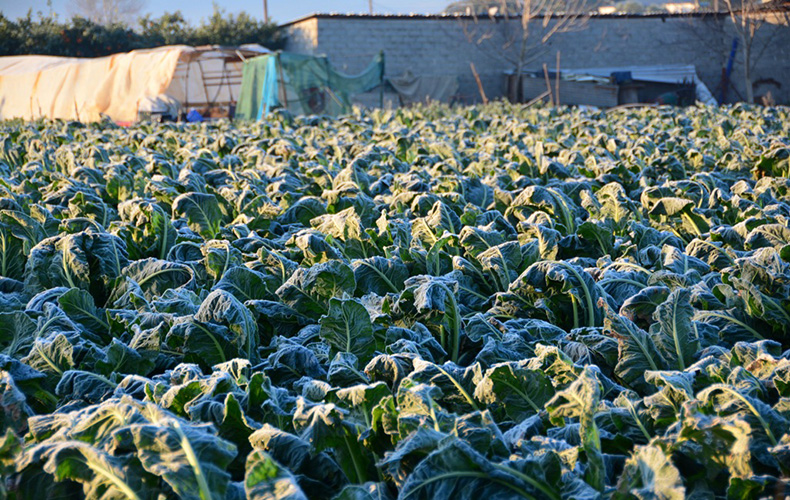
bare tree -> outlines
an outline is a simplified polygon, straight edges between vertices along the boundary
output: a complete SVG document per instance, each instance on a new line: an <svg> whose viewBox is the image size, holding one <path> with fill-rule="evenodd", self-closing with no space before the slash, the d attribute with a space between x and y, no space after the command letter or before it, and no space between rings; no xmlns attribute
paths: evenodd
<svg viewBox="0 0 790 500"><path fill-rule="evenodd" d="M123 24L132 25L139 17L145 5L145 0L70 0L70 9L73 14L80 15L97 23L97 24L108 25L119 23Z"/></svg>
<svg viewBox="0 0 790 500"><path fill-rule="evenodd" d="M521 37L519 51L515 69L518 87L520 89L521 74L527 61L530 38L530 24L536 21L540 22L537 39L541 45L545 45L554 34L583 29L589 17L588 8L588 0L523 0L523 6L520 18L521 26Z"/></svg>
<svg viewBox="0 0 790 500"><path fill-rule="evenodd" d="M521 73L528 64L542 56L545 52L547 42L557 34L585 29L595 0L518 0L514 2L510 0L490 1L486 11L479 8L469 10L473 20L462 20L464 33L468 41L492 56L503 60L515 71L517 92L510 98L521 99ZM477 12L489 12L487 17L478 17Z"/></svg>
<svg viewBox="0 0 790 500"><path fill-rule="evenodd" d="M772 8L770 3L765 3L760 0L723 0L725 8L729 14L735 32L739 42L742 55L744 72L744 83L747 102L754 103L754 84L752 75L755 62L770 45L777 32L776 25L787 27L790 18L787 11L780 6ZM764 31L765 25L773 25L770 30L763 38L762 49L757 49L755 43L759 31Z"/></svg>

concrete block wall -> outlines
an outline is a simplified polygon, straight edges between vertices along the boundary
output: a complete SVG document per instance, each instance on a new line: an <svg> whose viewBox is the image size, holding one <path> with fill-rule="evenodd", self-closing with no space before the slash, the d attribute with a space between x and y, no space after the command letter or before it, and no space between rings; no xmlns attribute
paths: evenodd
<svg viewBox="0 0 790 500"><path fill-rule="evenodd" d="M481 100L469 64L474 63L488 98L503 97L506 93L504 72L515 68L519 46L520 21L426 16L351 16L317 15L286 25L289 39L285 50L313 54L325 54L336 68L351 74L362 70L379 50L385 51L387 76L397 76L408 70L417 75L457 75L460 83L459 93L462 101L475 102ZM673 64L694 64L699 76L715 94L735 34L728 17L650 16L592 16L579 29L554 35L544 44L533 42L533 38L539 39L542 28L538 22L531 23L527 69L539 70L544 62L553 70L558 50L561 55L561 66L566 69L602 66ZM768 79L779 83L779 87L772 83L757 86L754 93L759 96L769 89L778 102L790 103L790 27L766 25L758 33L754 47L766 48L754 65L753 80ZM736 91L730 93L731 97L745 96L741 55L739 50L731 79ZM377 92L371 103L379 101Z"/></svg>
<svg viewBox="0 0 790 500"><path fill-rule="evenodd" d="M314 54L317 48L318 42L318 18L313 17L302 21L288 30L287 49L288 51L306 54Z"/></svg>

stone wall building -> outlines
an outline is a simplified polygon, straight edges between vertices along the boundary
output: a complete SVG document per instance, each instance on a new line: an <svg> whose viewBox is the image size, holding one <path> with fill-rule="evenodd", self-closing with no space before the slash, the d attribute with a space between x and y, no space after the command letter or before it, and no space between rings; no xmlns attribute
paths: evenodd
<svg viewBox="0 0 790 500"><path fill-rule="evenodd" d="M386 76L395 77L408 70L415 75L457 75L460 84L458 99L467 102L476 102L481 99L469 64L474 64L488 98L504 97L506 93L506 72L515 69L521 33L520 20L515 18L430 15L357 15L316 14L284 24L288 36L286 50L310 54L325 54L336 68L349 73L361 71L380 49L386 54ZM545 62L552 69L559 51L562 69L637 65L684 64L695 65L699 76L716 96L735 34L728 14L696 14L593 15L571 31L557 33L544 44L530 41L525 68L538 71ZM753 76L756 97L770 92L778 103L790 103L790 26L767 23L758 33L754 43ZM728 101L745 99L742 53L738 50L734 63ZM531 38L550 28L555 18L544 28L538 20L530 24Z"/></svg>

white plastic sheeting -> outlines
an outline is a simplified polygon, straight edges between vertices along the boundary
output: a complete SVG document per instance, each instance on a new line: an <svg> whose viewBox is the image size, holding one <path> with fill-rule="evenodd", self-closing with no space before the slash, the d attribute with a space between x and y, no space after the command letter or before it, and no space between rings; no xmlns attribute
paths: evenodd
<svg viewBox="0 0 790 500"><path fill-rule="evenodd" d="M0 57L0 119L21 118L30 120L42 117L70 120L97 121L105 115L118 122L133 122L137 117L139 103L166 94L187 106L204 106L216 103L227 104L236 101L240 87L242 59L269 51L258 45L229 48L219 47L197 48L182 45L139 50L97 58L73 58L46 56L16 56Z"/></svg>
<svg viewBox="0 0 790 500"><path fill-rule="evenodd" d="M695 65L657 65L655 66L631 66L575 69L562 70L562 75L588 75L604 77L608 77L614 72L631 72L633 80L679 84L685 82L693 82L695 86L696 99L707 105L716 105L717 102L708 88L699 78L696 73Z"/></svg>
<svg viewBox="0 0 790 500"><path fill-rule="evenodd" d="M159 95L168 88L181 54L192 48L185 46L171 46L154 49L140 50L98 58L73 58L42 56L13 56L0 58L0 119L14 118L33 119L41 117L86 121L98 121L104 114L117 121L132 121L136 118L138 101L146 97Z"/></svg>

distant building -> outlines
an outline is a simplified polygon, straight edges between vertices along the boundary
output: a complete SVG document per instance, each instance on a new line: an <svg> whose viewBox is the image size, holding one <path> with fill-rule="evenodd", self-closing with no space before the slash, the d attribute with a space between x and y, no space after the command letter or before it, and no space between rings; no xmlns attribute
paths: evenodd
<svg viewBox="0 0 790 500"><path fill-rule="evenodd" d="M507 74L514 71L515 53L520 45L513 38L521 33L520 18L511 16L423 15L381 15L313 14L282 25L287 35L286 50L314 55L325 54L334 67L347 74L359 73L379 51L385 52L386 76L419 88L427 96L440 95L455 102L468 103L481 101L480 85L489 100L507 96ZM541 71L544 62L552 72L559 52L562 69L597 68L621 66L694 65L698 76L717 97L734 34L720 31L732 21L726 12L695 11L685 12L679 6L675 12L635 14L603 13L591 15L582 29L557 34L544 44L537 42L531 47L525 71ZM777 103L790 103L790 30L783 26L767 25L757 33L756 43L771 45L755 63L752 75L757 97L770 90ZM745 94L743 72L740 58L736 57L728 96L732 102ZM374 95L362 96L359 103L377 105L381 97L377 91ZM399 97L392 91L383 99L396 102ZM479 77L479 86L471 69L472 64Z"/></svg>

